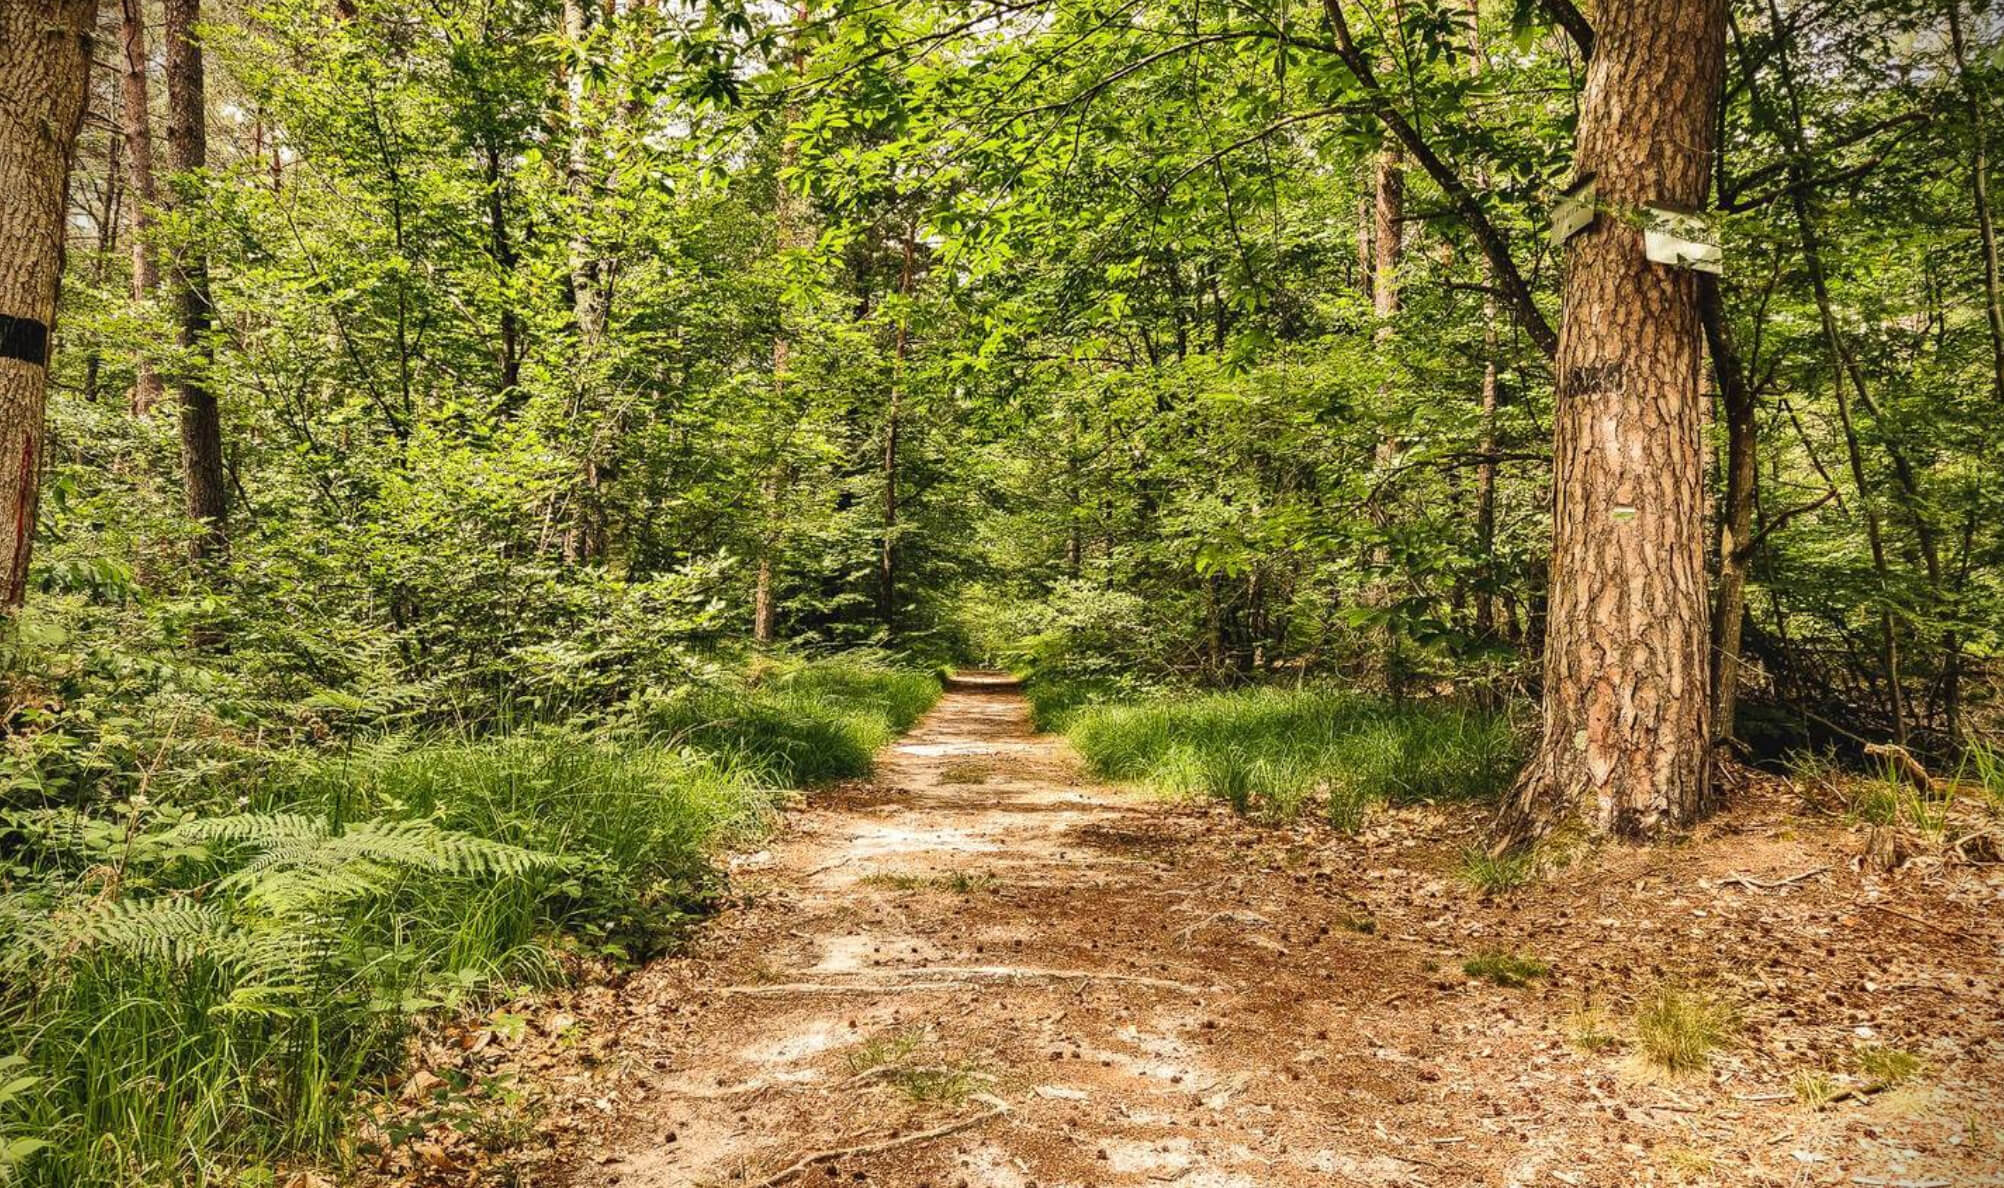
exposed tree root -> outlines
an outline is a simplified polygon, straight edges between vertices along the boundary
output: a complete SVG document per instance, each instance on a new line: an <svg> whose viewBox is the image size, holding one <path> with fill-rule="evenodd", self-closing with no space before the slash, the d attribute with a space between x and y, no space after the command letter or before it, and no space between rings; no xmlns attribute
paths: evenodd
<svg viewBox="0 0 2004 1188"><path fill-rule="evenodd" d="M990 1095L977 1095L975 1099L991 1106L981 1113L933 1129L874 1142L812 1152L802 1156L786 1167L757 1183L754 1188L772 1188L796 1178L814 1166L846 1158L867 1156L934 1140L967 1130L1008 1112L1009 1108L1006 1103Z"/></svg>

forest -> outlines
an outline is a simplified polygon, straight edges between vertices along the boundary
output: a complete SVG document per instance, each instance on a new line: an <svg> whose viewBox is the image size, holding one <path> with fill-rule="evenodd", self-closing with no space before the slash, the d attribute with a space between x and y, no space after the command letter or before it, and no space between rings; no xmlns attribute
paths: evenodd
<svg viewBox="0 0 2004 1188"><path fill-rule="evenodd" d="M2004 281L1991 172L2004 91L2004 9L1966 0L0 0L0 1186L740 1185L1854 1184L1927 1188L2004 1178Z"/></svg>

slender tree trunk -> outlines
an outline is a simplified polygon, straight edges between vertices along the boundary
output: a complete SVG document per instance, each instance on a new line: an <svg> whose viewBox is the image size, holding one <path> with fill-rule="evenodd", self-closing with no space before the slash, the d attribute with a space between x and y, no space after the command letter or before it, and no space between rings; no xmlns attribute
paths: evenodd
<svg viewBox="0 0 2004 1188"><path fill-rule="evenodd" d="M1726 492L1719 520L1718 549L1720 571L1712 624L1713 644L1712 687L1714 740L1734 740L1737 693L1741 669L1741 645L1757 477L1755 401L1745 376L1745 367L1724 321L1720 289L1715 277L1700 277L1701 316L1727 423Z"/></svg>
<svg viewBox="0 0 2004 1188"><path fill-rule="evenodd" d="M759 537L753 597L753 640L760 645L771 644L776 637L777 610L776 581L777 558L784 546L784 499L787 462L783 450L776 448L760 483L762 525ZM781 255L803 243L805 214L784 176L795 163L798 153L789 133L797 111L788 103L781 118L780 176L775 184L775 245ZM786 409L785 392L791 342L783 326L772 342L773 406L780 411ZM806 63L804 46L797 31L790 49L794 75L803 77ZM809 0L799 0L794 11L796 26L804 26L809 16Z"/></svg>
<svg viewBox="0 0 2004 1188"><path fill-rule="evenodd" d="M1554 429L1554 514L1541 741L1504 810L1505 835L1515 841L1573 819L1596 835L1657 838L1696 818L1707 802L1707 602L1704 553L1702 336L1695 273L1648 262L1636 214L1645 203L1699 208L1707 192L1724 50L1726 0L1636 0L1604 7L1582 101L1575 170L1595 177L1604 214L1569 243Z"/></svg>
<svg viewBox="0 0 2004 1188"><path fill-rule="evenodd" d="M914 229L908 228L904 237L900 281L900 301L894 348L894 373L887 413L882 468L884 487L884 526L880 558L880 594L882 619L887 634L896 631L896 540L899 510L899 437L908 342L909 301L912 288L915 244Z"/></svg>
<svg viewBox="0 0 2004 1188"><path fill-rule="evenodd" d="M1971 181L1984 270L1985 309L1990 332L1993 357L1993 391L1998 400L2004 400L2004 299L2000 299L2000 264L1998 240L1990 201L1987 126L1987 99L1978 80L1970 71L1960 9L1960 0L1947 0L1945 7L1954 58L1968 108L1971 137Z"/></svg>
<svg viewBox="0 0 2004 1188"><path fill-rule="evenodd" d="M1375 332L1379 342L1387 341L1392 333L1391 319L1396 317L1402 307L1398 273L1403 251L1404 172L1402 151L1396 141L1388 136L1377 157L1375 169L1373 219L1374 225L1374 243L1372 291L1374 310L1380 322Z"/></svg>
<svg viewBox="0 0 2004 1188"><path fill-rule="evenodd" d="M1498 474L1496 421L1499 390L1498 356L1500 349L1496 298L1486 293L1483 304L1483 369L1479 397L1479 449L1481 456L1477 464L1476 531L1479 587L1475 599L1474 634L1485 642L1496 635L1496 590L1495 542L1496 496ZM1481 0L1467 0L1470 27L1471 71L1479 77L1488 67L1480 28ZM1485 257L1483 274L1487 287L1495 288L1495 270ZM1478 175L1477 184L1486 188L1490 181L1486 171Z"/></svg>
<svg viewBox="0 0 2004 1188"><path fill-rule="evenodd" d="M209 341L213 312L206 258L199 246L185 244L174 253L172 267L178 344L183 350L182 372L177 381L187 514L203 528L192 547L196 560L219 555L227 549L228 489L225 476L218 402L208 385L213 350ZM206 183L201 176L207 165L203 52L194 39L200 18L200 0L165 0L165 66L167 78L169 162L185 201L195 202Z"/></svg>
<svg viewBox="0 0 2004 1188"><path fill-rule="evenodd" d="M123 64L121 75L121 108L126 160L133 198L132 273L132 297L141 304L152 302L159 288L160 276L153 236L159 199L152 142L148 75L149 65L143 0L120 0ZM142 350L136 362L136 381L132 399L133 412L146 417L165 399L165 389L151 358Z"/></svg>
<svg viewBox="0 0 2004 1188"><path fill-rule="evenodd" d="M0 614L11 615L23 602L33 538L42 454L50 330L54 321L63 266L69 177L86 104L96 5L88 0L0 0L0 147L0 311L0 493Z"/></svg>

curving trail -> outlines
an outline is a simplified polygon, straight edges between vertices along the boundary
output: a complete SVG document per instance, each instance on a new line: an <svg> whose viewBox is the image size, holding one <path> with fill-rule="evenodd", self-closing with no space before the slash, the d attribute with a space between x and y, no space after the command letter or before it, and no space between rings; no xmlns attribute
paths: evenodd
<svg viewBox="0 0 2004 1188"><path fill-rule="evenodd" d="M1786 1068L1739 1065L1717 1083L1666 1086L1623 1073L1617 1057L1584 1055L1567 1046L1565 1017L1585 993L1635 985L1624 886L1661 875L1639 851L1595 890L1483 905L1442 877L1457 844L1484 826L1474 815L1419 808L1355 840L1313 829L1255 829L1210 807L1182 807L1084 781L1064 740L1030 732L1027 702L1006 678L962 678L917 728L883 755L875 782L815 794L769 850L737 860L733 881L750 901L707 925L693 953L646 970L620 991L616 1017L595 1023L611 1074L578 1074L596 1142L576 1142L562 1181L578 1188L850 1183L915 1188L1173 1184L1209 1188L1326 1184L1627 1183L1639 1167L1716 1169L1691 1183L1820 1182L1802 1173L1896 1166L1849 1151L1832 1115L1800 1116L1786 1100ZM1507 992L1461 975L1461 953L1531 945L1559 966L1552 983ZM1804 847L1764 852L1742 835L1727 862L1734 870L1786 869ZM1697 847L1680 858L1679 875L1704 885L1707 855ZM1793 1153L1842 1150L1847 1161L1822 1169ZM1777 902L1734 887L1752 917ZM1591 914L1624 915L1621 927L1578 928ZM1884 1143L1936 1143L1932 1135L1886 1133Z"/></svg>

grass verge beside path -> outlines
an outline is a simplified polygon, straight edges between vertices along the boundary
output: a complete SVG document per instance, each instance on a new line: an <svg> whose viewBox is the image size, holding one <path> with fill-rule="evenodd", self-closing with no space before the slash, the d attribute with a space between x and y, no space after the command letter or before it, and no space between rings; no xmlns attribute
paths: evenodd
<svg viewBox="0 0 2004 1188"><path fill-rule="evenodd" d="M0 1184L57 1187L271 1184L281 1160L354 1158L351 1125L358 1099L396 1084L412 1036L430 1017L560 980L566 955L634 961L665 948L721 888L713 855L766 829L784 789L867 772L872 755L938 697L938 679L871 660L783 663L643 711L640 726L591 736L559 729L491 739L382 739L338 756L294 756L277 776L226 804L157 805L139 797L94 809L44 808L0 813Z"/></svg>
<svg viewBox="0 0 2004 1188"><path fill-rule="evenodd" d="M1139 783L1167 792L1204 794L1228 801L1236 810L1274 820L1291 820L1318 800L1336 828L1355 830L1372 806L1430 800L1491 799L1504 792L1523 758L1520 743L1505 715L1447 701L1390 701L1327 686L1293 690L1262 688L1210 693L1158 692L1140 700L1094 700L1105 692L1058 685L1031 693L1041 718L1059 723L1096 774L1104 778Z"/></svg>

